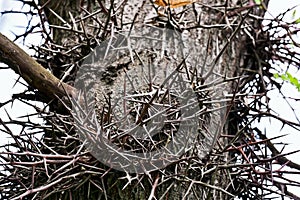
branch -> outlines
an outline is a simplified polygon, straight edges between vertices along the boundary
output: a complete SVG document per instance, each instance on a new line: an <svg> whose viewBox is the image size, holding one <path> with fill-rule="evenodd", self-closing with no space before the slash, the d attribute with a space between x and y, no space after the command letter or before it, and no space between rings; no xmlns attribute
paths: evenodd
<svg viewBox="0 0 300 200"><path fill-rule="evenodd" d="M77 90L73 87L67 84L62 82L37 62L18 46L2 34L0 32L0 61L6 64L11 68L18 74L32 87L37 89L50 99L60 97L60 98L68 95L73 97L77 97Z"/></svg>
<svg viewBox="0 0 300 200"><path fill-rule="evenodd" d="M256 129L255 129L261 138L261 139L266 140L267 140L267 145L269 149L272 153L272 156L277 156L281 154L270 140L268 140L266 136L263 134L262 133L260 130ZM279 163L279 164L288 166L289 167L293 169L295 169L300 170L300 165L294 162L293 162L285 157L284 156L280 156L276 159Z"/></svg>

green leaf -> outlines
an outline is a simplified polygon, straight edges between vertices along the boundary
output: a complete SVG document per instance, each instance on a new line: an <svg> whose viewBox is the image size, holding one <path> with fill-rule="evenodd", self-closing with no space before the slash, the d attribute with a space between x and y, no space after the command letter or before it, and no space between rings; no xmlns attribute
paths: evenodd
<svg viewBox="0 0 300 200"><path fill-rule="evenodd" d="M254 0L256 2L254 3L258 5L262 4L262 0Z"/></svg>
<svg viewBox="0 0 300 200"><path fill-rule="evenodd" d="M292 14L292 18L295 18L296 14L296 9L294 9Z"/></svg>
<svg viewBox="0 0 300 200"><path fill-rule="evenodd" d="M280 77L282 80L287 81L290 79L286 76L288 75L282 74Z"/></svg>
<svg viewBox="0 0 300 200"><path fill-rule="evenodd" d="M299 82L294 76L291 80L290 78L290 82L296 86L299 85Z"/></svg>
<svg viewBox="0 0 300 200"><path fill-rule="evenodd" d="M290 80L294 77L290 74L292 73L286 72L286 75L289 80Z"/></svg>
<svg viewBox="0 0 300 200"><path fill-rule="evenodd" d="M299 24L300 22L300 18L299 18L295 20L294 23L295 24Z"/></svg>
<svg viewBox="0 0 300 200"><path fill-rule="evenodd" d="M277 73L273 74L273 76L277 79L283 79L281 80L286 81L295 86L300 93L300 81L290 73L288 72L284 73L286 74L281 74L281 75Z"/></svg>

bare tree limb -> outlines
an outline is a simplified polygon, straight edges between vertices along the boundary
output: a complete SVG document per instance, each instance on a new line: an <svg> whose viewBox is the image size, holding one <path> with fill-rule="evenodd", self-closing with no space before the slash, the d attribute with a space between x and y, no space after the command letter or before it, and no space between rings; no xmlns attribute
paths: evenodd
<svg viewBox="0 0 300 200"><path fill-rule="evenodd" d="M75 97L77 92L75 88L67 84L62 82L37 62L18 46L10 40L7 37L0 33L0 61L6 64L18 74L32 87L37 89L49 98L63 97L67 95Z"/></svg>

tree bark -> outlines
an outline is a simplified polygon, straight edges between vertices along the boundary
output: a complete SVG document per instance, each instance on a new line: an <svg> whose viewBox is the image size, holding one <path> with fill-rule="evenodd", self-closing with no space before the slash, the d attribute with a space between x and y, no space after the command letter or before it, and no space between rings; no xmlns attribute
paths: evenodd
<svg viewBox="0 0 300 200"><path fill-rule="evenodd" d="M57 60L52 58L58 58L67 65L82 63L88 51L97 44L115 37L115 33L135 34L137 30L146 25L156 28L168 28L179 33L182 40L193 41L194 48L186 52L178 52L185 47L176 46L172 49L166 49L167 56L154 49L150 55L134 56L142 62L153 58L153 62L159 62L162 68L170 67L174 70L184 60L186 67L187 74L197 74L195 81L190 86L207 92L207 98L214 106L209 112L209 117L199 119L202 124L200 132L209 139L212 147L207 150L207 156L203 156L201 150L201 144L196 144L195 152L188 152L185 158L177 161L161 170L147 171L143 174L134 174L108 169L100 163L95 164L95 168L107 169L106 173L89 175L83 183L75 187L70 187L67 192L56 193L46 196L50 199L82 198L97 199L216 199L229 199L234 196L229 189L232 182L227 167L219 168L215 161L219 161L225 163L229 162L229 155L225 152L228 141L219 135L236 134L229 132L228 117L232 99L228 99L225 95L235 93L238 77L244 64L244 57L247 51L245 43L249 39L245 30L250 23L252 29L251 33L255 32L255 27L261 22L248 16L251 12L262 15L261 7L250 1L244 4L237 0L205 0L174 9L158 7L150 1L133 0L129 1L96 1L81 1L71 5L72 11L56 4L50 4L57 1L51 0L44 3L48 20L51 24L53 29L53 48L61 47L60 57L56 55L51 57L47 64L52 68L58 68L64 73L56 75L62 77L68 70L57 64ZM73 96L78 91L71 86L61 82L29 57L15 45L0 36L0 43L9 46L0 49L1 57L31 85L50 97L69 95ZM119 59L115 67L110 63L102 69L102 75L106 73L110 74L101 83L101 92L118 90L120 85L125 86L119 78L136 69L135 74L140 74L139 66L132 62ZM100 111L104 106L105 96L98 95ZM162 74L158 74L158 81L163 82L167 78ZM76 170L85 173L85 165L80 165ZM139 81L143 80L145 73L138 77ZM84 14L89 15L88 21L83 18ZM177 39L171 40L174 44L178 44ZM156 57L152 55L162 55L162 59ZM49 9L53 10L57 15L53 14ZM130 61L133 57L127 55ZM99 117L104 113L98 112ZM80 4L82 9L77 9ZM93 5L86 9L88 5Z"/></svg>

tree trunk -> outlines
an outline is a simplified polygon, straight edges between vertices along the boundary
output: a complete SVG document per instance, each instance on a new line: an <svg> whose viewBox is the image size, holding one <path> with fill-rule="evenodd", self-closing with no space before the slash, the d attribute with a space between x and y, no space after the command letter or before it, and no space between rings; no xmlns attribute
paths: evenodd
<svg viewBox="0 0 300 200"><path fill-rule="evenodd" d="M190 87L197 95L201 109L205 109L199 116L198 133L193 142L194 147L180 159L174 160L167 166L160 170L149 170L144 173L136 175L126 170L122 172L114 170L93 178L88 178L88 181L78 188L71 188L69 193L64 193L52 195L52 199L72 197L79 199L89 197L89 199L151 199L155 197L165 199L232 199L229 188L231 183L229 172L226 168L220 169L214 163L225 163L230 159L228 154L223 152L228 142L225 138L220 136L235 134L230 132L236 128L236 124L229 121L228 115L232 101L229 95L235 93L241 70L245 64L245 57L247 50L248 34L253 34L260 24L248 15L255 13L262 16L261 7L257 6L251 1L244 3L236 0L205 0L177 8L159 7L148 1L131 0L133 1L82 1L78 1L73 12L67 13L68 9L52 4L52 10L63 18L67 23L57 20L57 16L47 13L49 22L67 29L61 29L53 28L53 42L68 48L82 45L66 57L60 57L59 62L53 58L48 61L56 76L63 77L66 70L60 66L64 64L79 63L86 64L86 60L82 62L83 55L97 44L104 48L102 40L107 41L106 48L123 34L131 38L131 42L135 42L127 52L119 56L107 54L107 59L100 63L102 68L94 68L88 63L92 70L85 72L80 68L76 71L81 77L69 78L76 83L89 80L84 76L91 76L93 80L84 84L95 84L92 74L102 78L98 89L97 116L104 125L114 122L111 115L110 107L107 103L107 96L113 101L119 96L114 96L116 91L121 88L123 93L132 83L124 82L124 77L131 73L136 76L129 79L136 81L135 86L141 86L146 75L149 80L156 78L154 82L149 81L146 85L152 84L161 85L172 72L177 70L188 83L184 87ZM163 43L152 45L157 38L144 40L149 43L141 44L134 38L141 33L161 39L165 36L164 40L169 42L165 47ZM141 66L147 66L156 62L155 69L143 71ZM80 21L88 11L99 14ZM130 141L123 137L119 145ZM115 117L124 113L113 112ZM159 32L166 29L172 33ZM137 45L150 45L141 47ZM149 32L146 27L151 27ZM82 55L77 57L76 53ZM107 94L113 92L111 96ZM78 5L82 6L79 10Z"/></svg>

